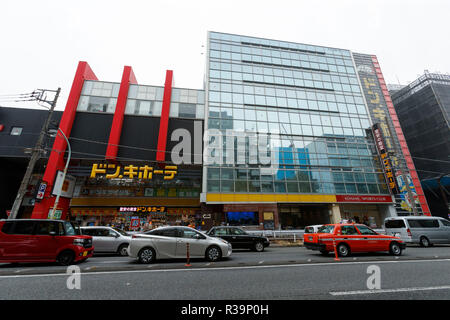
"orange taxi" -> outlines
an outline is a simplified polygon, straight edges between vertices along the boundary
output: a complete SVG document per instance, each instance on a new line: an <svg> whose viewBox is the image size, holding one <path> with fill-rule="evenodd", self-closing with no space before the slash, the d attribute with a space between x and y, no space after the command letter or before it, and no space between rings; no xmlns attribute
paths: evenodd
<svg viewBox="0 0 450 320"><path fill-rule="evenodd" d="M401 239L397 237L379 234L365 225L359 224L328 224L323 226L315 233L304 234L304 245L307 249L319 251L326 256L329 252L334 252L335 248L339 256L346 257L355 252L371 252L388 251L391 255L399 256L406 247L406 245Z"/></svg>

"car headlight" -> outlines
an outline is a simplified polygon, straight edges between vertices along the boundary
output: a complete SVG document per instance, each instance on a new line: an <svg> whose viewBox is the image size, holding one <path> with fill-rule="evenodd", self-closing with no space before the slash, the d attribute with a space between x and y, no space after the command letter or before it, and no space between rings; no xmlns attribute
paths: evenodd
<svg viewBox="0 0 450 320"><path fill-rule="evenodd" d="M228 244L228 242L226 240L219 238L219 240L226 244Z"/></svg>
<svg viewBox="0 0 450 320"><path fill-rule="evenodd" d="M73 241L73 245L80 246L84 246L84 239L74 239Z"/></svg>

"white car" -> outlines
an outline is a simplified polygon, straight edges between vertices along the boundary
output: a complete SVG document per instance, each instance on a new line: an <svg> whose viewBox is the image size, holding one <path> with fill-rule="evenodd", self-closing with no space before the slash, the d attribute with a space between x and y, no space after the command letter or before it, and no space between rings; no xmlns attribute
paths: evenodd
<svg viewBox="0 0 450 320"><path fill-rule="evenodd" d="M304 233L317 233L319 228L323 226L324 225L313 225L309 226L306 226L304 230Z"/></svg>
<svg viewBox="0 0 450 320"><path fill-rule="evenodd" d="M229 257L232 252L231 244L222 239L208 236L190 227L176 226L172 227L162 227L140 234L133 235L128 249L128 256L135 258L141 263L151 263L158 259L187 258L187 244L189 244L189 258L205 258L209 261L218 261L225 257Z"/></svg>

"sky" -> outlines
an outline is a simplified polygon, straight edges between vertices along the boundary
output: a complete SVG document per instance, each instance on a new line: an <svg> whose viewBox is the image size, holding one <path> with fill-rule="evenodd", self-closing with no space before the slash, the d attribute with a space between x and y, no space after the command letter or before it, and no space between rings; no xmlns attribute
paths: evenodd
<svg viewBox="0 0 450 320"><path fill-rule="evenodd" d="M225 1L209 0L76 0L0 0L0 106L29 106L5 101L2 97L12 94L30 93L35 89L61 89L56 110L64 109L75 73L78 61L87 61L100 81L120 82L124 66L132 66L139 84L163 86L167 69L174 70L174 87L199 89L203 88L207 31L213 31L347 49L356 52L377 55L387 84L408 84L426 71L433 72L450 73L450 58L449 23L450 1L446 0L261 0L229 0Z"/></svg>

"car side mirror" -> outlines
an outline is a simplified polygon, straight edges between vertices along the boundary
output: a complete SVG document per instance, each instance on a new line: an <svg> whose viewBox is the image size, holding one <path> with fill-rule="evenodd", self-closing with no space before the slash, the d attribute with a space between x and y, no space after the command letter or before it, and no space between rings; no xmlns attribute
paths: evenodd
<svg viewBox="0 0 450 320"><path fill-rule="evenodd" d="M193 237L198 240L199 239L204 239L204 237L198 234L197 234Z"/></svg>

